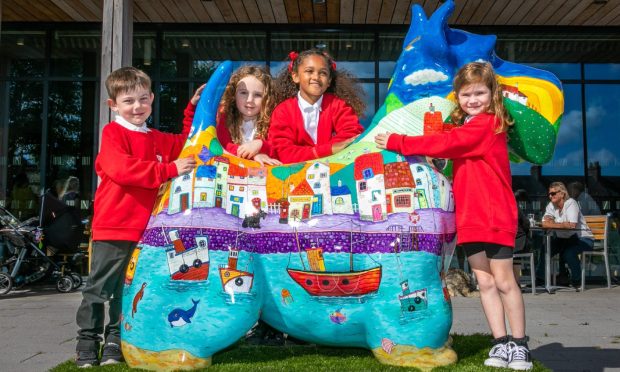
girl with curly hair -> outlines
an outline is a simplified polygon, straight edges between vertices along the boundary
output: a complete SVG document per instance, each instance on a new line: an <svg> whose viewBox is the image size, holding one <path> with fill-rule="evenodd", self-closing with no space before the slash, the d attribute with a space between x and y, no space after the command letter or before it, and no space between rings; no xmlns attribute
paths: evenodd
<svg viewBox="0 0 620 372"><path fill-rule="evenodd" d="M336 63L330 55L318 49L311 49L299 53L293 52L289 53L289 67L280 73L275 82L276 107L272 113L270 135L276 156L284 163L300 162L327 156L337 153L352 143L363 130L358 117L364 112L365 106L363 99L359 95L362 90L350 74L336 69Z"/></svg>

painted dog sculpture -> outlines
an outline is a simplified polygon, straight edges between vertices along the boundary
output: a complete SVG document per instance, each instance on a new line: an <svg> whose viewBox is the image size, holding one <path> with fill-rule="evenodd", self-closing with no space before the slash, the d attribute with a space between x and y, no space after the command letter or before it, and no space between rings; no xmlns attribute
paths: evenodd
<svg viewBox="0 0 620 372"><path fill-rule="evenodd" d="M240 339L260 317L274 327L295 337L323 345L369 348L383 364L430 367L454 363L457 358L448 341L452 315L450 298L441 278L444 254L454 247L455 234L449 163L418 157L403 158L391 152L378 152L373 142L375 133L389 131L420 135L452 128L446 119L455 105L450 95L452 75L462 64L479 59L492 62L504 86L506 104L517 123L509 136L513 160L522 159L541 164L551 157L563 107L561 87L556 77L546 72L502 61L493 54L495 38L450 29L446 23L454 8L453 1L446 1L429 20L418 5L412 7L412 25L406 37L386 99L365 134L345 150L330 157L304 163L262 168L256 163L225 154L216 138L214 121L219 100L231 73L231 63L223 62L212 75L200 101L191 134L181 156L194 155L200 164L195 171L165 184L143 238L133 255L124 283L122 347L128 366L156 370L194 369L210 365L212 355Z"/></svg>

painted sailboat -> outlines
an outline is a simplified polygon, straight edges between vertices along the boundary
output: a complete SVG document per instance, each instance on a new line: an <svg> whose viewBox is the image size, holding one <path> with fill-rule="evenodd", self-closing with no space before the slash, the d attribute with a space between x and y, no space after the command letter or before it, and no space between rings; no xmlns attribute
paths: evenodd
<svg viewBox="0 0 620 372"><path fill-rule="evenodd" d="M220 279L221 281L223 290L227 293L249 293L252 289L254 274L250 272L237 269L239 250L234 247L229 250L228 265L220 265L219 270Z"/></svg>
<svg viewBox="0 0 620 372"><path fill-rule="evenodd" d="M171 278L173 280L203 281L207 279L209 271L209 267L210 261L208 247L208 236L196 235L195 240L197 246L186 248L182 240L180 239L178 230L170 230L168 235L172 244L166 247L166 255Z"/></svg>
<svg viewBox="0 0 620 372"><path fill-rule="evenodd" d="M288 273L292 279L312 296L338 297L361 296L373 293L377 291L380 284L382 273L382 265L371 268L362 270L354 270L353 265L353 241L351 236L351 241L349 265L349 271L335 272L337 271L326 271L323 255L323 249L313 245L309 248L305 250L309 266L307 270L302 255L299 240L297 236L297 230L295 230L295 235L303 270L287 268Z"/></svg>

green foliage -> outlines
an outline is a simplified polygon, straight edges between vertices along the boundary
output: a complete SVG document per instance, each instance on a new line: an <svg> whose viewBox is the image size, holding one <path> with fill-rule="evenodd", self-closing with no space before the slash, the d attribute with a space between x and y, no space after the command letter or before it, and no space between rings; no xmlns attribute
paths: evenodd
<svg viewBox="0 0 620 372"><path fill-rule="evenodd" d="M209 151L215 155L216 156L222 155L223 153L223 149L220 143L217 139L218 138L213 138L210 142L209 147Z"/></svg>
<svg viewBox="0 0 620 372"><path fill-rule="evenodd" d="M272 168L272 175L281 181L285 181L288 177L297 173L304 167L304 163L299 163L295 164L276 167Z"/></svg>

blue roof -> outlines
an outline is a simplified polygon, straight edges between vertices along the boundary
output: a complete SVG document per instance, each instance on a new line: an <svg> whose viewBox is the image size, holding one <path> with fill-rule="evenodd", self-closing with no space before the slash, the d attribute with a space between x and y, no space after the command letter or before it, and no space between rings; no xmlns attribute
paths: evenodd
<svg viewBox="0 0 620 372"><path fill-rule="evenodd" d="M351 193L349 189L346 185L342 186L332 186L331 189L331 195L334 196L346 195L350 195Z"/></svg>

